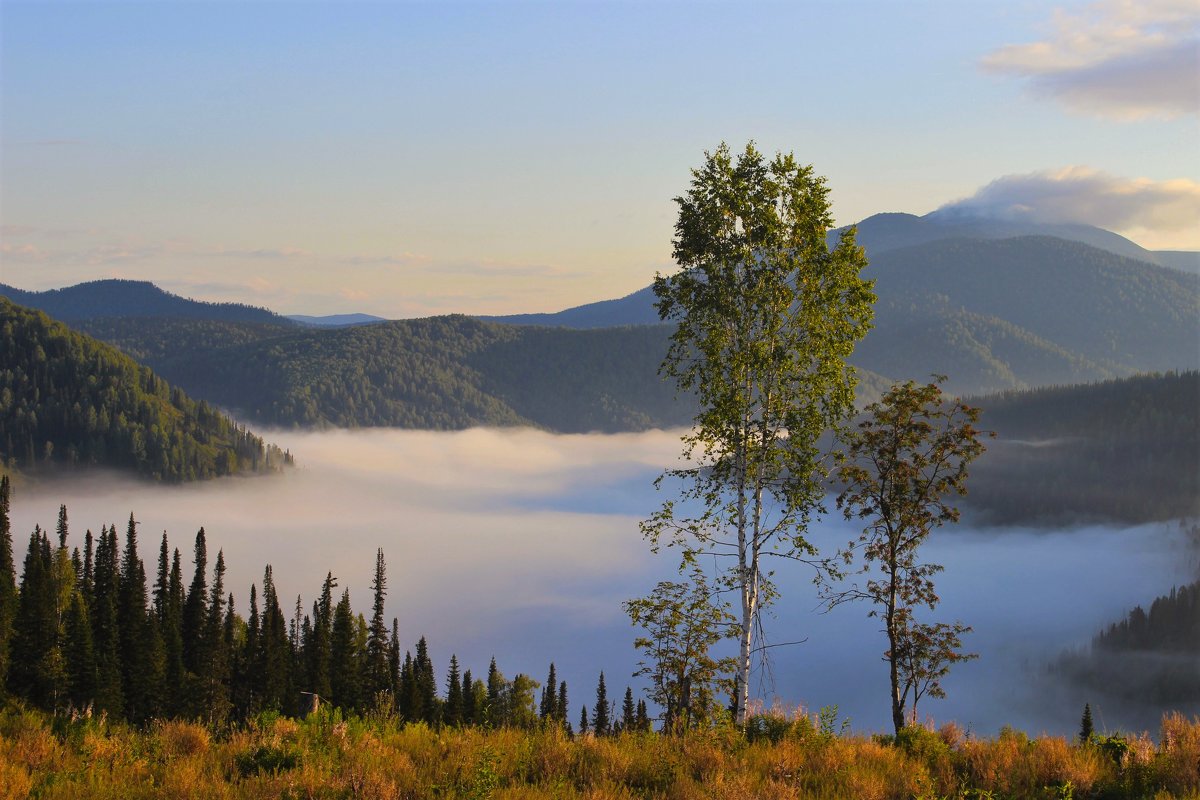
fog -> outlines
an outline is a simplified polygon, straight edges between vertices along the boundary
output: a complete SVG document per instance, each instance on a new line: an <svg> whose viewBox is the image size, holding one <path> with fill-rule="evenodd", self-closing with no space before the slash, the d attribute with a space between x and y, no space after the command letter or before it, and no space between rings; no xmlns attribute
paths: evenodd
<svg viewBox="0 0 1200 800"><path fill-rule="evenodd" d="M648 592L656 581L673 576L676 559L670 552L655 557L640 536L637 523L659 506L652 479L679 461L678 432L607 435L558 435L528 430L476 430L448 433L381 430L269 434L296 455L298 468L280 476L226 479L177 487L156 486L96 473L15 488L11 512L18 561L34 523L53 529L60 502L68 506L72 543L81 544L84 531L115 522L122 537L130 511L136 516L147 572L153 576L162 531L183 555L185 579L190 581L192 547L197 528L205 526L210 560L222 549L228 566L227 584L244 614L250 583L260 583L264 564L271 563L286 616L300 593L307 613L327 571L349 588L356 611L369 612L375 549L384 548L388 570L388 616L396 616L406 648L425 634L440 676L453 651L462 665L482 677L492 655L508 678L522 671L542 681L551 659L568 682L574 719L582 702L592 701L598 672L604 669L611 696L622 693L639 659L621 601ZM1065 647L1084 645L1097 630L1193 576L1196 566L1184 536L1173 524L1123 529L1092 527L1058 531L942 529L929 541L927 558L947 566L937 581L943 602L927 621L961 621L976 628L964 641L981 658L956 667L946 681L947 700L922 700L921 716L957 722L985 735L1008 723L1035 732L1076 731L1083 701L1091 702L1099 726L1130 728L1154 724L1153 714L1109 704L1104 697L1080 697L1043 679L1040 668ZM889 719L883 637L865 605L847 605L822 615L808 575L793 568L779 572L783 595L766 625L771 642L807 641L773 650L773 678L752 687L763 696L814 709L835 703L857 730L885 730ZM815 526L811 537L829 548L846 543L856 532L851 524L832 517Z"/></svg>

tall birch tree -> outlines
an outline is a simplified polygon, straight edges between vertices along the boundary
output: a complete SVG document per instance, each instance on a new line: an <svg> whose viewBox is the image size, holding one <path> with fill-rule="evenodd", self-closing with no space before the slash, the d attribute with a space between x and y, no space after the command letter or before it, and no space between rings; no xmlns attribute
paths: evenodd
<svg viewBox="0 0 1200 800"><path fill-rule="evenodd" d="M826 181L787 153L769 160L751 143L735 158L724 142L693 172L689 191L675 200L679 208L672 253L681 270L669 276L657 275L654 286L660 318L677 325L660 372L674 379L680 392L693 393L700 403L692 430L683 437L685 467L664 474L681 482L680 496L643 523L643 532L656 548L665 543L682 549L682 569L711 554L723 563L722 583L737 595L736 721L745 723L761 611L777 594L762 561L767 554L806 560L816 554L805 535L811 518L820 508L830 464L818 441L824 433L839 426L852 410L856 378L847 360L873 320L873 283L860 277L867 261L851 227L831 250L826 237L833 224Z"/></svg>

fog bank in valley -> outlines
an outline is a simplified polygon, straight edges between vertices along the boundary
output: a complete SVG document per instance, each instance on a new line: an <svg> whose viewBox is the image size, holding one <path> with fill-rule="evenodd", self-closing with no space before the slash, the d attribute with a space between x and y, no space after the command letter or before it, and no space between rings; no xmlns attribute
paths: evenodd
<svg viewBox="0 0 1200 800"><path fill-rule="evenodd" d="M176 487L153 486L97 473L17 488L13 498L13 528L18 560L35 522L53 529L59 503L68 504L73 543L81 544L84 530L115 522L122 535L131 510L139 521L142 553L152 576L163 530L183 555L185 578L190 580L193 536L204 525L211 559L220 548L228 565L227 584L244 614L250 585L261 581L263 565L271 563L287 617L299 593L307 613L327 571L350 589L355 609L369 613L375 548L383 547L388 564L388 615L397 617L405 646L427 635L438 672L443 673L451 652L480 677L493 654L505 675L527 672L540 681L552 659L568 682L575 719L581 702L591 702L598 672L604 670L611 695L621 693L637 663L632 630L619 604L675 574L672 554L653 556L640 536L637 524L660 504L651 483L661 470L678 464L678 432L563 436L528 430L473 430L451 433L384 430L273 433L268 437L293 451L299 467L281 476L228 479ZM1100 628L1192 576L1196 567L1183 537L1173 525L1124 529L1088 528L1059 531L942 529L930 542L929 558L947 566L938 582L944 602L929 620L962 620L976 629L965 641L982 658L955 668L947 682L948 700L923 702L921 712L989 734L1005 723L1037 731L1070 732L1078 725L1080 699L1040 678L1040 666L1066 647L1083 645ZM808 574L782 568L783 597L767 623L772 642L808 639L803 645L774 649L773 692L786 702L815 708L836 703L857 729L885 729L888 718L883 636L863 605L845 606L821 615ZM855 535L852 524L830 517L813 530L814 540L833 548ZM1103 720L1110 728L1149 724L1135 710L1113 708ZM1092 707L1106 711L1104 698L1091 698Z"/></svg>

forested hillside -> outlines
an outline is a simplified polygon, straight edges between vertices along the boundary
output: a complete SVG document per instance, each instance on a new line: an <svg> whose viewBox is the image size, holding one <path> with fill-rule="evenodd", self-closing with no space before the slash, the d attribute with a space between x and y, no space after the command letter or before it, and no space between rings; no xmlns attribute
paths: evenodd
<svg viewBox="0 0 1200 800"><path fill-rule="evenodd" d="M993 522L1108 520L1139 522L1200 515L1200 371L1134 377L1086 385L1045 388L973 398L968 401L983 408L981 425L998 433L985 454L973 467L967 503Z"/></svg>
<svg viewBox="0 0 1200 800"><path fill-rule="evenodd" d="M291 458L203 403L195 401L113 347L71 330L37 311L20 307L0 296L0 461L9 468L28 469L54 464L107 466L130 469L152 479L176 482L244 472L276 469Z"/></svg>

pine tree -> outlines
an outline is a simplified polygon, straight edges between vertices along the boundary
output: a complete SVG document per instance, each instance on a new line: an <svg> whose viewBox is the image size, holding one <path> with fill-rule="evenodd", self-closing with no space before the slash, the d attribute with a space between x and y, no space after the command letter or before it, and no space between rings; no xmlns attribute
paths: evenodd
<svg viewBox="0 0 1200 800"><path fill-rule="evenodd" d="M445 724L454 727L462 725L463 721L463 690L456 655L452 654L450 661L447 679L446 696L443 720Z"/></svg>
<svg viewBox="0 0 1200 800"><path fill-rule="evenodd" d="M560 682L556 708L555 718L565 727L568 733L570 733L570 723L568 717L569 706L566 680Z"/></svg>
<svg viewBox="0 0 1200 800"><path fill-rule="evenodd" d="M594 708L592 726L596 736L605 736L611 732L610 727L609 707L603 671L599 677L596 693L596 702Z"/></svg>
<svg viewBox="0 0 1200 800"><path fill-rule="evenodd" d="M283 615L273 581L273 569L268 565L264 569L260 631L259 654L260 695L264 708L290 714L295 704L291 672L292 656L286 621Z"/></svg>
<svg viewBox="0 0 1200 800"><path fill-rule="evenodd" d="M589 730L588 718L586 705L581 708L581 714L579 728L579 733L583 735L587 734Z"/></svg>
<svg viewBox="0 0 1200 800"><path fill-rule="evenodd" d="M413 664L418 706L415 710L420 719L431 725L437 725L440 710L436 694L436 678L433 664L429 656L426 640L423 635L418 641Z"/></svg>
<svg viewBox="0 0 1200 800"><path fill-rule="evenodd" d="M639 699L637 706L636 717L636 731L648 733L651 732L651 721L649 717L646 703L644 699Z"/></svg>
<svg viewBox="0 0 1200 800"><path fill-rule="evenodd" d="M164 660L164 680L163 707L167 714L175 714L182 711L184 676L182 619L185 600L183 592L180 551L176 548L173 552L163 597L159 630L163 642Z"/></svg>
<svg viewBox="0 0 1200 800"><path fill-rule="evenodd" d="M388 675L388 632L385 620L386 570L383 551L380 547L377 551L375 572L372 584L374 594L372 615L368 635L365 671L365 677L369 698L373 699L378 693L389 691L392 685Z"/></svg>
<svg viewBox="0 0 1200 800"><path fill-rule="evenodd" d="M388 669L389 689L394 700L394 705L398 710L400 702L400 676L401 670L400 647L398 627L398 618L393 617L392 630L388 651Z"/></svg>
<svg viewBox="0 0 1200 800"><path fill-rule="evenodd" d="M1086 744L1090 742L1094 734L1094 729L1092 715L1090 708L1090 704L1085 703L1085 707L1083 711L1079 736L1080 742Z"/></svg>
<svg viewBox="0 0 1200 800"><path fill-rule="evenodd" d="M309 690L317 694L327 702L331 702L332 696L331 681L331 639L334 607L331 593L337 584L331 573L327 573L322 588L319 600L314 603L313 612L313 628L311 645L306 648L309 665Z"/></svg>
<svg viewBox="0 0 1200 800"><path fill-rule="evenodd" d="M403 719L409 722L415 722L418 718L419 699L417 691L414 664L411 653L406 651L400 671L398 682L398 709Z"/></svg>

